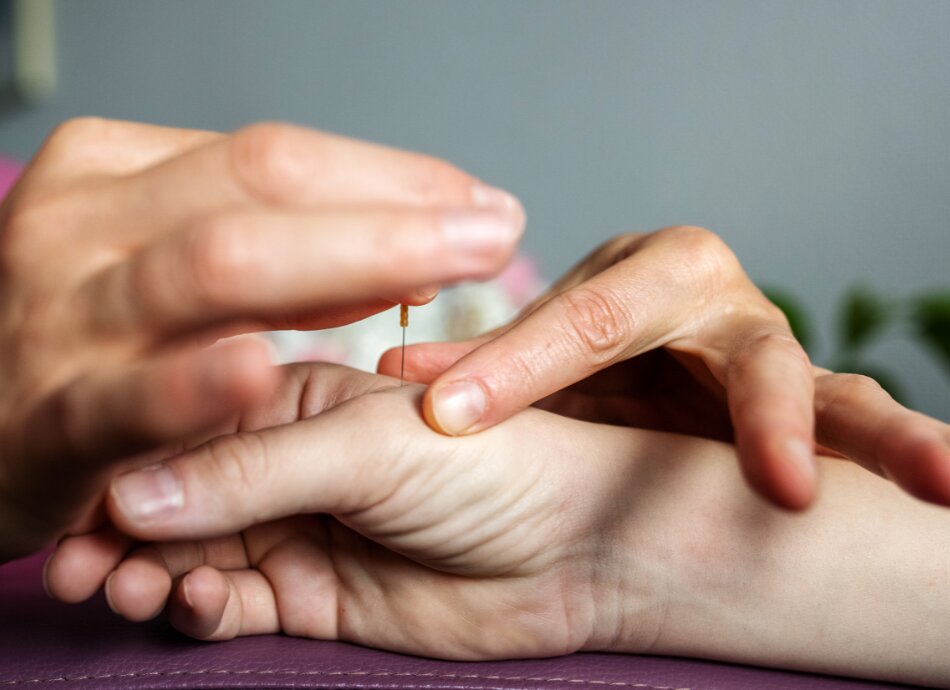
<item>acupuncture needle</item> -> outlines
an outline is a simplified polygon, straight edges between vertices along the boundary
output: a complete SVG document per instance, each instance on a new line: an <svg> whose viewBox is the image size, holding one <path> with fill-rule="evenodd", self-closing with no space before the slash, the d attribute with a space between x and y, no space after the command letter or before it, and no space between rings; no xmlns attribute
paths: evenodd
<svg viewBox="0 0 950 690"><path fill-rule="evenodd" d="M406 331L408 324L408 305L404 304L400 304L400 325L402 329L401 361L400 370L400 387L404 386L405 349L406 343Z"/></svg>

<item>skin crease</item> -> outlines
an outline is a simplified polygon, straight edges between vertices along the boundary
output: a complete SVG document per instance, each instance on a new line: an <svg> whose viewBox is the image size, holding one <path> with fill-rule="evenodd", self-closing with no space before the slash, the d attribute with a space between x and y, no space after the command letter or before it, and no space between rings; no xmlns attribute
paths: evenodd
<svg viewBox="0 0 950 690"><path fill-rule="evenodd" d="M293 635L348 640L386 649L454 659L504 658L561 654L580 649L673 654L930 684L950 677L944 650L950 635L950 604L942 594L950 584L950 515L908 497L886 481L840 459L819 462L826 490L810 511L796 516L770 508L741 483L730 446L694 438L582 422L531 409L482 434L458 439L432 434L420 419L420 388L330 365L293 366L286 390L244 421L244 434L218 437L168 461L185 487L184 508L165 519L137 522L126 513L114 485L109 514L118 529L158 543L138 546L109 529L65 540L48 565L47 583L54 596L75 602L104 584L112 608L135 621L155 616L166 604L172 625L203 640L279 631Z"/></svg>
<svg viewBox="0 0 950 690"><path fill-rule="evenodd" d="M524 227L524 214L515 198L440 160L286 124L260 123L226 134L81 117L61 124L49 137L0 208L0 562L36 551L64 532L89 529L110 477L129 465L128 456L215 429L246 406L266 399L280 383L266 346L251 337L207 347L223 336L283 328L320 328L353 322L401 302L416 305L430 301L444 282L492 277L507 263Z"/></svg>

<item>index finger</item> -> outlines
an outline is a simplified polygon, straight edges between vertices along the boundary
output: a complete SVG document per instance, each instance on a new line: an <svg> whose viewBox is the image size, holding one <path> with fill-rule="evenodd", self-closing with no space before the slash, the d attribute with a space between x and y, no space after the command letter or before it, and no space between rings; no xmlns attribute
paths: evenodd
<svg viewBox="0 0 950 690"><path fill-rule="evenodd" d="M658 273L664 271L663 264L654 263L652 252L644 251L610 268L584 283L551 298L511 328L460 359L432 383L424 398L424 414L431 427L450 435L468 434L493 426L533 403L608 366L659 346L676 336L692 308L686 292Z"/></svg>

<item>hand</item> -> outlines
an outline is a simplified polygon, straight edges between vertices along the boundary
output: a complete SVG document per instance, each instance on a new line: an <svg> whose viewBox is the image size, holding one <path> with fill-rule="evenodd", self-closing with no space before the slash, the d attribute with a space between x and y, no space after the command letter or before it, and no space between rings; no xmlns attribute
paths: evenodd
<svg viewBox="0 0 950 690"><path fill-rule="evenodd" d="M814 458L816 438L822 452L836 452L894 480L914 496L950 506L950 426L903 408L870 379L813 368L782 315L749 280L731 250L709 230L676 226L645 235L626 235L607 243L573 269L518 319L493 333L468 342L419 344L405 349L406 377L429 385L423 408L430 426L447 434L466 434L486 429L536 401L543 408L578 418L734 441L745 477L757 491L778 505L801 510L814 500L816 488ZM398 351L389 351L380 361L379 372L392 374L398 366Z"/></svg>
<svg viewBox="0 0 950 690"><path fill-rule="evenodd" d="M331 365L296 365L276 397L243 417L244 433L227 433L148 470L119 477L112 487L108 514L121 533L111 528L65 539L47 567L47 588L61 599L75 602L91 595L104 581L112 608L134 621L149 618L161 611L167 600L174 626L204 640L280 631L293 635L347 639L392 649L460 658L561 654L582 647L604 618L595 614L596 602L586 583L597 581L603 543L588 534L603 534L615 517L601 497L615 490L611 478L591 480L581 461L591 451L572 439L572 422L534 410L475 439L453 439L430 432L418 413L420 386L395 387L393 380ZM136 548L118 565L132 541L122 533L149 539L205 537L201 541L165 543ZM548 441L529 453L515 442L529 432ZM614 480L630 468L618 463L613 466ZM550 447L560 447L559 457L550 457Z"/></svg>
<svg viewBox="0 0 950 690"><path fill-rule="evenodd" d="M281 631L292 635L343 640L410 653L462 659L557 655L580 649L700 656L756 664L934 684L950 674L945 648L950 630L950 602L943 594L950 569L948 514L907 498L887 483L847 463L820 460L826 493L805 516L771 510L740 483L731 447L693 438L584 423L531 409L484 433L459 439L432 434L419 417L420 388L330 365L296 366L273 400L248 413L241 433L221 436L144 471L114 479L110 494L110 517L126 533L162 542L139 546L110 528L64 540L47 566L47 586L61 600L80 601L104 584L112 609L133 620L149 619L166 606L173 626L197 638L214 640Z"/></svg>
<svg viewBox="0 0 950 690"><path fill-rule="evenodd" d="M515 199L440 161L287 125L255 125L229 135L92 119L69 121L54 132L3 205L0 226L0 562L36 550L74 522L87 520L108 477L110 460L192 434L206 431L273 392L277 377L261 344L243 339L207 351L200 348L223 335L275 328L318 328L353 321L402 301L416 305L430 300L441 283L490 276L505 264L523 227L523 215Z"/></svg>

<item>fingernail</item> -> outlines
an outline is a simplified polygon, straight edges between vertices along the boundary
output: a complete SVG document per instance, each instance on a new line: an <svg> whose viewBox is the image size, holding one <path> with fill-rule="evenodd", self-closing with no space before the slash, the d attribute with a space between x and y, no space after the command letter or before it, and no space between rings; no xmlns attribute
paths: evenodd
<svg viewBox="0 0 950 690"><path fill-rule="evenodd" d="M473 212L467 211L450 211L444 215L442 226L443 235L450 246L461 252L492 252L513 244L519 233L519 229L510 215L486 211Z"/></svg>
<svg viewBox="0 0 950 690"><path fill-rule="evenodd" d="M435 298L439 293L441 286L437 285L426 286L417 290L414 294L417 300L428 302Z"/></svg>
<svg viewBox="0 0 950 690"><path fill-rule="evenodd" d="M472 188L471 196L475 206L484 209L500 210L510 219L515 227L517 236L521 234L525 226L526 216L524 208L520 201L512 194L504 190L480 183Z"/></svg>
<svg viewBox="0 0 950 690"><path fill-rule="evenodd" d="M809 482L813 482L816 478L815 456L813 450L813 445L808 443L797 437L788 437L782 443L782 449L786 458L792 462L799 470L803 479Z"/></svg>
<svg viewBox="0 0 950 690"><path fill-rule="evenodd" d="M191 597L190 586L190 573L184 577L182 581L182 594L186 607L190 610L194 610L194 604Z"/></svg>
<svg viewBox="0 0 950 690"><path fill-rule="evenodd" d="M44 563L42 571L42 586L47 597L53 598L50 588L49 583L48 569L52 560L55 555L55 551L47 557Z"/></svg>
<svg viewBox="0 0 950 690"><path fill-rule="evenodd" d="M137 522L145 522L166 517L174 513L183 506L184 500L181 483L174 471L164 464L158 464L150 467L123 475L113 481L111 490L120 508L127 518Z"/></svg>
<svg viewBox="0 0 950 690"><path fill-rule="evenodd" d="M477 423L485 412L487 401L485 393L481 386L473 382L467 381L453 383L438 390L435 394L433 401L433 413L436 422L442 431L450 435L460 435Z"/></svg>
<svg viewBox="0 0 950 690"><path fill-rule="evenodd" d="M111 594L111 583L115 575L116 571L112 571L107 578L103 586L104 593L107 604L112 612L118 615L122 615L117 609L113 602Z"/></svg>
<svg viewBox="0 0 950 690"><path fill-rule="evenodd" d="M511 213L518 211L521 207L520 202L513 195L506 191L501 189L480 183L472 187L471 194L472 200L475 205L481 208L490 208L501 209Z"/></svg>

